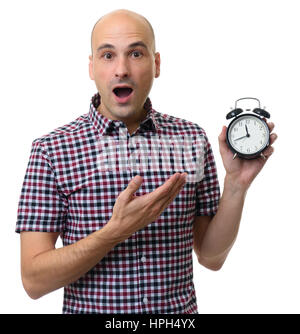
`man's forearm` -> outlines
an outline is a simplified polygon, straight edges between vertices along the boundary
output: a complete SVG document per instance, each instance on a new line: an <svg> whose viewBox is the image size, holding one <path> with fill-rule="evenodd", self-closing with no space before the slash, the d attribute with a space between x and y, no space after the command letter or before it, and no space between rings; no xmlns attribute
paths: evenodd
<svg viewBox="0 0 300 334"><path fill-rule="evenodd" d="M50 292L65 286L77 280L98 263L120 240L116 240L111 237L111 232L107 225L95 232L73 244L60 248L47 251L37 255L32 259L30 265L22 275L24 287L31 298L36 299Z"/></svg>
<svg viewBox="0 0 300 334"><path fill-rule="evenodd" d="M220 200L218 211L209 224L202 241L200 255L204 262L212 264L213 267L219 267L222 265L235 241L238 232L247 189L242 187L238 187L227 177L225 177L223 194Z"/></svg>

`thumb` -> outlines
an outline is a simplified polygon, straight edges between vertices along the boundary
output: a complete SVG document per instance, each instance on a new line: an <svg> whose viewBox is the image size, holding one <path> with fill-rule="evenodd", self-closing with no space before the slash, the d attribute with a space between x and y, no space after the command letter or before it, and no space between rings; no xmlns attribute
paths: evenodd
<svg viewBox="0 0 300 334"><path fill-rule="evenodd" d="M141 176L137 175L133 178L132 178L127 187L123 192L123 196L124 194L127 199L133 198L132 197L137 190L138 190L141 185L143 181L143 178Z"/></svg>
<svg viewBox="0 0 300 334"><path fill-rule="evenodd" d="M219 148L221 153L224 149L226 152L228 148L226 142L226 132L227 128L228 127L224 126L223 125L222 130L218 138L219 144Z"/></svg>
<svg viewBox="0 0 300 334"><path fill-rule="evenodd" d="M223 125L222 130L218 138L219 140L219 142L225 142L226 140L226 132L227 128L228 127L224 126Z"/></svg>

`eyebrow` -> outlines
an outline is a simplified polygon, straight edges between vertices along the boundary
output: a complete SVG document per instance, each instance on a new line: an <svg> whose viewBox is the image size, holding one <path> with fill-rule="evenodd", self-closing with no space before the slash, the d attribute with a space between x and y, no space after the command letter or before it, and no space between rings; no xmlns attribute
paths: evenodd
<svg viewBox="0 0 300 334"><path fill-rule="evenodd" d="M103 49L115 49L115 46L111 44L107 43L103 44L102 44L96 49L97 53ZM148 49L145 43L141 41L138 41L133 43L129 45L128 44L128 48L133 48L139 46L144 47L142 48Z"/></svg>

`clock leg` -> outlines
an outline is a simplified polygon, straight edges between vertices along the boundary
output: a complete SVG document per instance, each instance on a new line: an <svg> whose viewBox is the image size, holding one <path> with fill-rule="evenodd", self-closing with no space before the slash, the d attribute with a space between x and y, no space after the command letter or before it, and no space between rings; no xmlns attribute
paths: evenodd
<svg viewBox="0 0 300 334"><path fill-rule="evenodd" d="M266 158L262 152L260 155L265 161L266 159Z"/></svg>

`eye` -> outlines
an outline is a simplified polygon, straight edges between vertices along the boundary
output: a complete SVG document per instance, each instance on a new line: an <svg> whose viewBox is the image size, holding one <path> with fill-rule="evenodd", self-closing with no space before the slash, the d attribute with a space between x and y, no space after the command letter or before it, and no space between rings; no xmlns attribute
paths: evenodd
<svg viewBox="0 0 300 334"><path fill-rule="evenodd" d="M142 56L142 52L138 51L134 51L130 54L134 57L132 58L140 58Z"/></svg>
<svg viewBox="0 0 300 334"><path fill-rule="evenodd" d="M112 53L110 52L105 52L102 56L103 58L108 60L112 58Z"/></svg>

